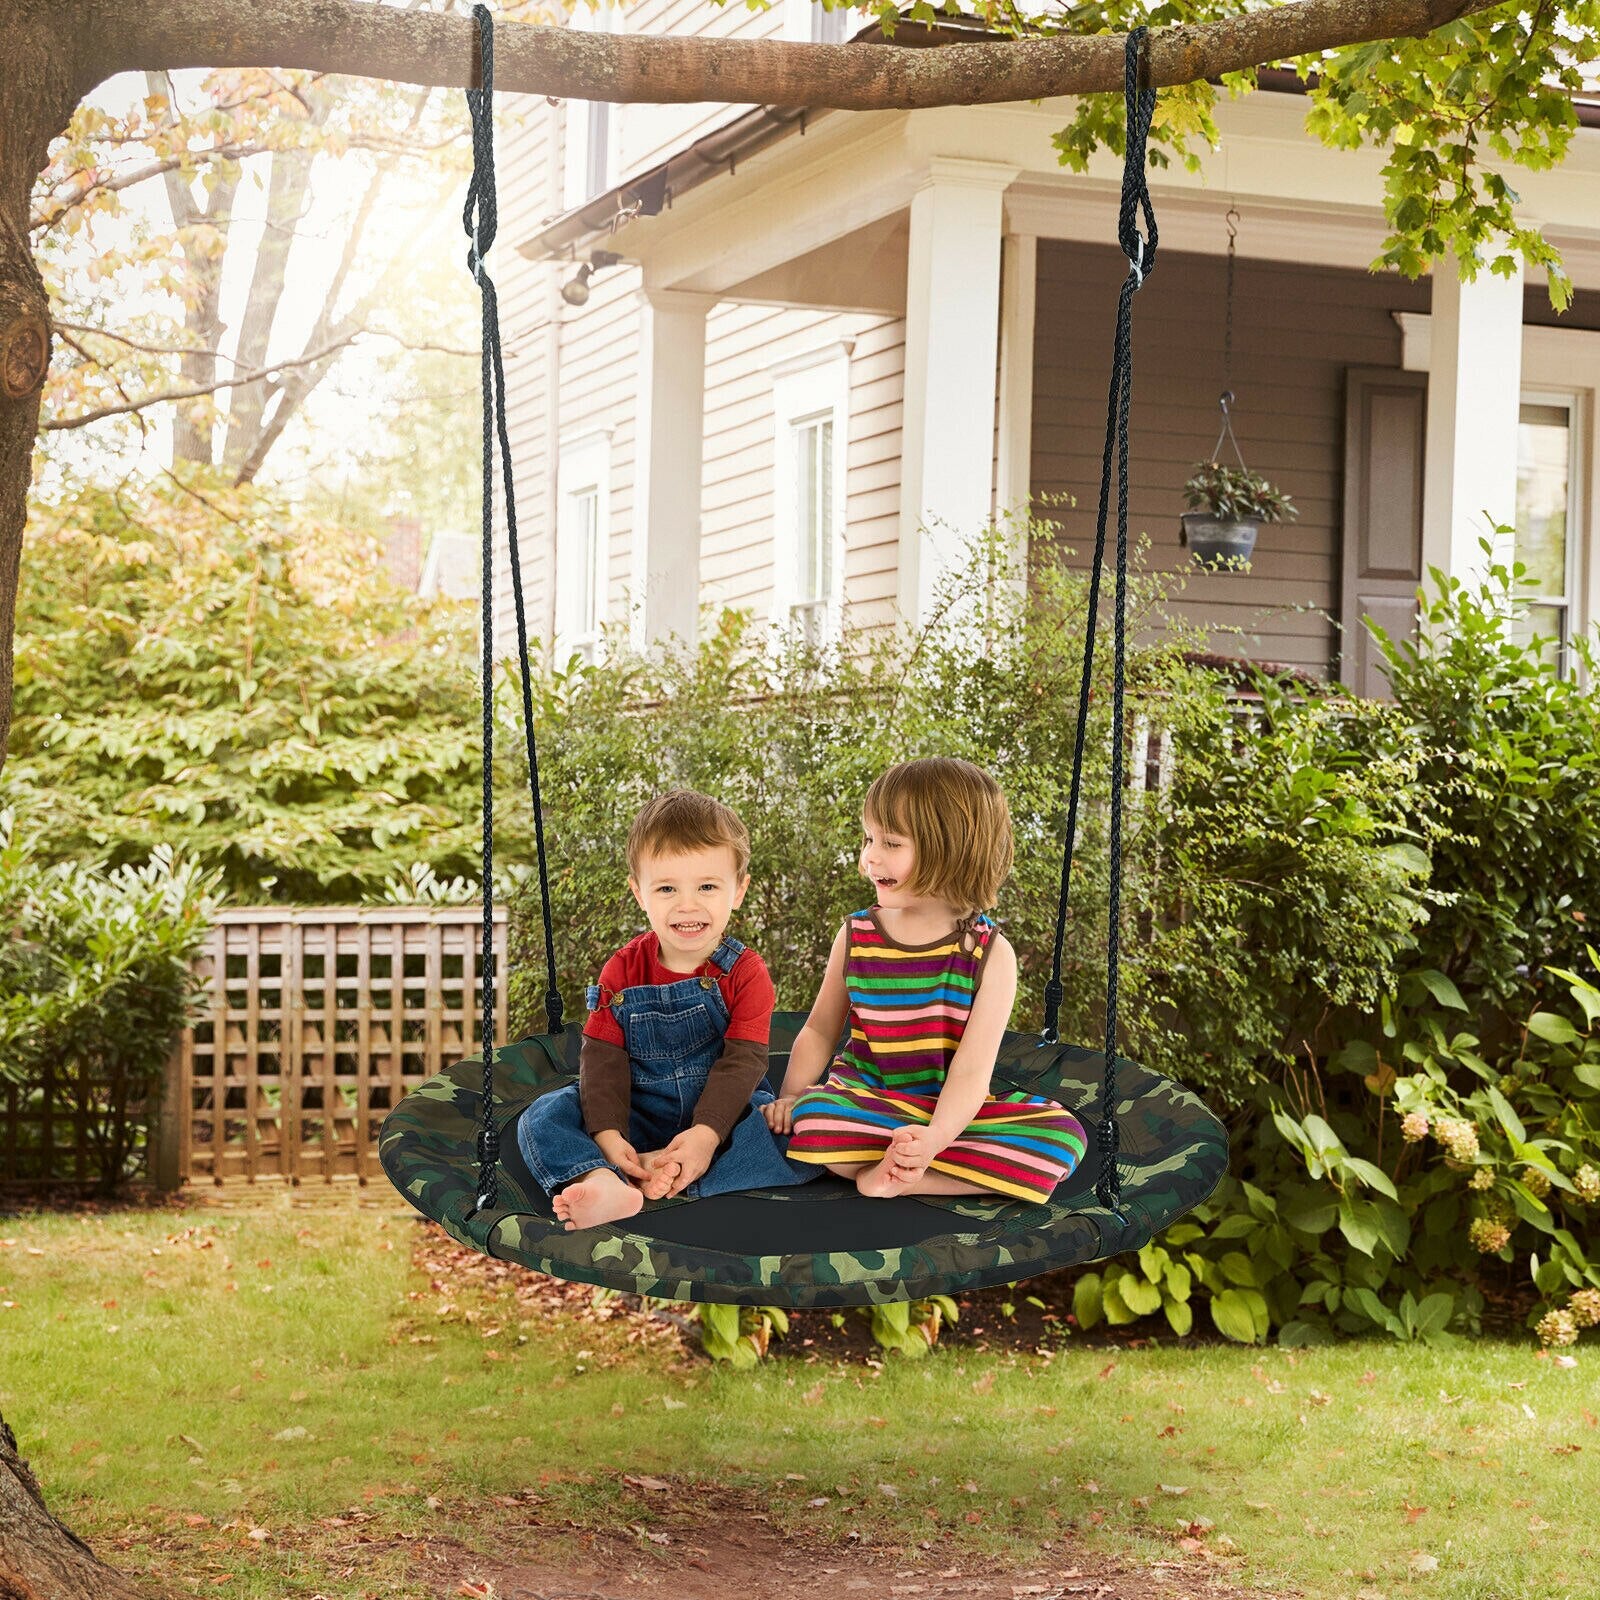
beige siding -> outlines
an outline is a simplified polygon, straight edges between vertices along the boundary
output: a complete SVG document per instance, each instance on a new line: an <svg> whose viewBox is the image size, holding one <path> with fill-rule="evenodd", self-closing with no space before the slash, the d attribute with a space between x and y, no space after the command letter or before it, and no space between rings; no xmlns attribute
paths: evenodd
<svg viewBox="0 0 1600 1600"><path fill-rule="evenodd" d="M497 162L499 234L489 260L498 295L519 539L529 634L545 641L549 637L550 615L541 598L549 593L551 543L550 506L552 464L547 447L550 412L546 351L549 269L529 262L514 249L546 208L553 141L559 137L559 120L544 100L516 95L500 129L501 159ZM514 604L501 498L500 537L497 541L495 631L501 655L512 653L515 643ZM461 412L463 431L476 436L479 424L476 371L463 384L469 393ZM497 461L496 482L503 497Z"/></svg>
<svg viewBox="0 0 1600 1600"><path fill-rule="evenodd" d="M647 169L696 138L752 109L746 106L700 103L684 105L631 104L614 108L615 147L613 173L618 181ZM615 13L617 25L637 34L757 39L781 36L783 27L782 2L763 10L751 10L741 5L708 6L704 0L643 0Z"/></svg>
<svg viewBox="0 0 1600 1600"><path fill-rule="evenodd" d="M1429 285L1384 275L1240 259L1236 271L1232 377L1235 431L1246 463L1288 493L1300 512L1295 522L1262 528L1249 576L1208 574L1191 567L1178 539L1183 484L1195 462L1209 456L1217 438L1223 361L1225 261L1220 257L1162 254L1158 269L1135 299L1130 482L1130 536L1149 534L1151 567L1184 577L1169 609L1218 630L1213 649L1325 671L1339 652L1332 618L1337 615L1345 367L1400 365L1400 338L1390 310L1427 310ZM1115 308L1126 262L1114 249L1043 240L1039 245L1032 464L1034 494L1070 492L1077 505L1052 511L1081 565L1093 549Z"/></svg>
<svg viewBox="0 0 1600 1600"><path fill-rule="evenodd" d="M771 603L775 424L771 366L845 339L853 342L846 494L846 593L851 622L867 627L890 622L894 597L900 415L903 363L903 322L876 314L843 314L749 305L718 306L709 318L702 504L702 595L707 603L747 608L764 621Z"/></svg>

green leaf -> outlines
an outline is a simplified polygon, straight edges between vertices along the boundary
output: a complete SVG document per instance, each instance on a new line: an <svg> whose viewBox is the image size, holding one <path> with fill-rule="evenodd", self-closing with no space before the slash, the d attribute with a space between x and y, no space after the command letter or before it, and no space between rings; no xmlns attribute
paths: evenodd
<svg viewBox="0 0 1600 1600"><path fill-rule="evenodd" d="M1346 1157L1341 1166L1343 1171L1360 1177L1367 1185L1392 1199L1398 1198L1392 1180L1383 1170L1372 1163L1360 1158Z"/></svg>
<svg viewBox="0 0 1600 1600"><path fill-rule="evenodd" d="M1555 1013L1536 1011L1529 1018L1527 1023L1528 1031L1552 1044L1563 1045L1575 1042L1580 1038L1579 1033L1567 1019Z"/></svg>
<svg viewBox="0 0 1600 1600"><path fill-rule="evenodd" d="M1415 1317L1415 1327L1419 1337L1425 1338L1434 1333L1444 1331L1453 1315L1455 1302L1452 1295L1442 1292L1435 1292L1424 1297L1417 1309Z"/></svg>
<svg viewBox="0 0 1600 1600"><path fill-rule="evenodd" d="M1228 1252L1221 1257L1219 1265L1224 1277L1231 1283L1246 1287L1255 1287L1259 1285L1258 1275L1254 1264L1249 1256L1241 1252Z"/></svg>
<svg viewBox="0 0 1600 1600"><path fill-rule="evenodd" d="M1368 1256L1373 1254L1380 1237L1376 1208L1372 1203L1345 1197L1339 1202L1339 1225L1341 1233L1353 1248Z"/></svg>
<svg viewBox="0 0 1600 1600"><path fill-rule="evenodd" d="M1522 1123L1500 1090L1491 1084L1487 1091L1488 1098L1502 1126L1513 1141L1526 1141L1526 1133Z"/></svg>
<svg viewBox="0 0 1600 1600"><path fill-rule="evenodd" d="M1425 969L1414 974L1438 1003L1448 1008L1464 1011L1468 1008L1454 982L1444 974L1434 969Z"/></svg>
<svg viewBox="0 0 1600 1600"><path fill-rule="evenodd" d="M1162 1301L1162 1308L1174 1333L1181 1337L1186 1336L1191 1332L1193 1321L1192 1306L1185 1300L1167 1298Z"/></svg>
<svg viewBox="0 0 1600 1600"><path fill-rule="evenodd" d="M1253 1344L1257 1337L1256 1319L1250 1304L1245 1297L1246 1290L1230 1289L1212 1299L1210 1307L1214 1325L1225 1337L1240 1343Z"/></svg>
<svg viewBox="0 0 1600 1600"><path fill-rule="evenodd" d="M1338 1215L1338 1205L1335 1199L1325 1199L1312 1195L1292 1203L1284 1212L1285 1221L1298 1230L1316 1235L1320 1235L1333 1225Z"/></svg>
<svg viewBox="0 0 1600 1600"><path fill-rule="evenodd" d="M1123 1298L1121 1291L1121 1281L1108 1278L1102 1288L1102 1309L1108 1323L1112 1325L1125 1325L1136 1320L1136 1315Z"/></svg>
<svg viewBox="0 0 1600 1600"><path fill-rule="evenodd" d="M1090 1272L1082 1275L1074 1282L1073 1297L1073 1312L1079 1328L1087 1330L1102 1320L1102 1281L1100 1273Z"/></svg>
<svg viewBox="0 0 1600 1600"><path fill-rule="evenodd" d="M1279 1330L1279 1343L1282 1347L1293 1348L1330 1345L1336 1342L1332 1331L1317 1324L1299 1320L1292 1320L1284 1324Z"/></svg>
<svg viewBox="0 0 1600 1600"><path fill-rule="evenodd" d="M1129 1273L1117 1281L1117 1290L1129 1310L1139 1316L1152 1314L1159 1309L1161 1302L1161 1291L1158 1285Z"/></svg>

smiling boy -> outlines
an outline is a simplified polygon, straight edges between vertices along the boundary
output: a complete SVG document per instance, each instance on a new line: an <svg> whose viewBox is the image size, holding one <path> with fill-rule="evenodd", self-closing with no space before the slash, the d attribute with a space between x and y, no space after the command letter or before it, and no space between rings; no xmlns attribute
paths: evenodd
<svg viewBox="0 0 1600 1600"><path fill-rule="evenodd" d="M775 991L761 957L724 932L749 887L749 833L732 808L695 791L677 790L653 799L636 815L627 840L628 886L651 926L610 957L587 994L589 1013L581 1049L578 1083L542 1096L518 1121L518 1139L525 1159L569 1231L636 1215L647 1199L706 1195L806 1182L817 1170L788 1162L762 1116L750 1113L773 1098L763 1085Z"/></svg>

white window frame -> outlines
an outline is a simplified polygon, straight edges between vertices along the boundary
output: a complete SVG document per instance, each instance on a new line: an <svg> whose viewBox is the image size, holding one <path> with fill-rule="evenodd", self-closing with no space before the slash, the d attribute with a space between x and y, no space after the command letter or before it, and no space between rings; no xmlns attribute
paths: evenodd
<svg viewBox="0 0 1600 1600"><path fill-rule="evenodd" d="M611 429L574 437L561 443L557 477L557 531L554 569L556 658L563 666L574 653L592 665L599 660L603 628L607 616L610 533L610 479ZM583 560L581 503L593 496L596 534L587 575L578 570ZM590 617L577 615L585 575L595 604Z"/></svg>
<svg viewBox="0 0 1600 1600"><path fill-rule="evenodd" d="M609 101L566 100L563 148L563 210L571 210L611 187L615 166L616 123L615 108ZM607 34L616 30L616 13L609 3L592 12L581 3L571 14L568 26L576 31Z"/></svg>
<svg viewBox="0 0 1600 1600"><path fill-rule="evenodd" d="M850 341L838 341L769 368L773 384L774 468L773 569L771 623L786 630L797 627L816 643L838 639L842 630L845 582L847 487L850 403ZM798 524L799 476L798 442L800 429L822 421L831 422L831 581L827 592L800 614L796 609L805 598L800 593L801 530Z"/></svg>
<svg viewBox="0 0 1600 1600"><path fill-rule="evenodd" d="M1547 598L1530 590L1517 591L1530 607L1559 603L1562 614L1562 631L1557 658L1561 676L1569 676L1575 667L1574 639L1584 635L1585 621L1581 590L1583 577L1582 546L1585 525L1583 492L1584 482L1584 394L1578 391L1524 387L1519 395L1519 418L1521 405L1535 405L1564 410L1567 415L1568 458L1567 463L1568 486L1564 588L1563 596Z"/></svg>

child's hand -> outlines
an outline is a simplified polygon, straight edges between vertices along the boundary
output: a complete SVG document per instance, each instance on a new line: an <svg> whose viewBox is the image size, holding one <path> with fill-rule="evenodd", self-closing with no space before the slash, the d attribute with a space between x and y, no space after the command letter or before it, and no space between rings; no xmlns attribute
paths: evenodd
<svg viewBox="0 0 1600 1600"><path fill-rule="evenodd" d="M704 1124L696 1124L677 1135L654 1159L652 1164L670 1170L672 1164L677 1164L678 1170L666 1191L666 1197L676 1196L707 1172L721 1139L716 1130Z"/></svg>
<svg viewBox="0 0 1600 1600"><path fill-rule="evenodd" d="M760 1109L771 1131L776 1134L790 1134L793 1130L793 1109L798 1096L786 1096L763 1105Z"/></svg>
<svg viewBox="0 0 1600 1600"><path fill-rule="evenodd" d="M639 1154L632 1145L621 1133L614 1130L608 1130L595 1135L595 1141L608 1162L620 1169L629 1178L640 1181L647 1179L648 1174Z"/></svg>
<svg viewBox="0 0 1600 1600"><path fill-rule="evenodd" d="M930 1163L939 1153L940 1147L926 1126L916 1125L903 1125L891 1135L885 1163L896 1184L913 1184L924 1175Z"/></svg>

